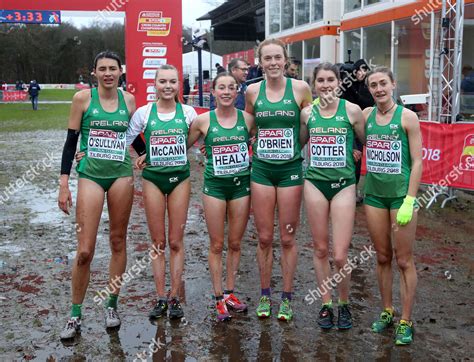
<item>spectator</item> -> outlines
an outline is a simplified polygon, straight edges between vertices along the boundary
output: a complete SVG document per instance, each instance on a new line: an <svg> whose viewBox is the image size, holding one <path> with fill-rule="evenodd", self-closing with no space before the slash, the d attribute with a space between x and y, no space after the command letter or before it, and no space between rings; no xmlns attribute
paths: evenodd
<svg viewBox="0 0 474 362"><path fill-rule="evenodd" d="M290 60L290 61L286 67L285 74L286 78L300 79L298 78L299 74L299 66L295 60Z"/></svg>
<svg viewBox="0 0 474 362"><path fill-rule="evenodd" d="M190 92L190 88L189 75L185 75L183 83L183 94L184 104L187 104Z"/></svg>
<svg viewBox="0 0 474 362"><path fill-rule="evenodd" d="M30 83L28 91L32 104L33 110L35 110L35 112L38 108L38 102L39 92L41 89L39 85L36 81L37 80L32 80Z"/></svg>
<svg viewBox="0 0 474 362"><path fill-rule="evenodd" d="M358 105L363 110L368 107L373 106L375 103L366 83L366 77L370 67L364 59L359 59L354 64L352 72L350 75L352 82L349 82L348 87L344 91L341 98L345 99ZM363 146L358 139L354 139L353 151L356 169L356 183L358 184L360 178ZM362 202L362 197L358 189L357 196L357 202Z"/></svg>
<svg viewBox="0 0 474 362"><path fill-rule="evenodd" d="M225 72L225 68L218 63L216 63L215 66L217 70L217 74L224 72Z"/></svg>
<svg viewBox="0 0 474 362"><path fill-rule="evenodd" d="M236 109L245 110L245 94L247 87L246 81L249 71L249 66L246 61L240 58L234 58L229 62L228 67L229 71L234 77L238 83L239 87L237 97L234 105ZM211 93L210 100L210 108L211 110L215 109L215 102L214 98Z"/></svg>

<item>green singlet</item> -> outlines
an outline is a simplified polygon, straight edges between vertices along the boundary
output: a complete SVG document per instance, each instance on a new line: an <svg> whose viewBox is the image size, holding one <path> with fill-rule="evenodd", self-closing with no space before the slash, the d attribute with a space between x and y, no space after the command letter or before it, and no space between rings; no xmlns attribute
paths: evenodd
<svg viewBox="0 0 474 362"><path fill-rule="evenodd" d="M299 141L300 121L300 109L294 98L291 79L287 77L285 92L283 98L277 102L270 102L266 96L266 80L261 82L259 94L254 105L255 120L257 127L256 143L255 144L256 149L254 157L254 162L263 162L275 165L279 165L289 163L296 160L301 160L301 147Z"/></svg>
<svg viewBox="0 0 474 362"><path fill-rule="evenodd" d="M115 179L122 177L132 176L133 172L129 152L127 147L125 134L129 123L129 114L125 100L122 91L118 90L118 109L114 112L108 112L103 109L100 103L97 87L91 90L91 101L89 106L81 121L81 134L80 151L86 154L79 163L77 167L77 171L80 177L87 178L97 182L107 191ZM103 186L108 185L107 190ZM104 181L104 185L100 181L102 180Z"/></svg>
<svg viewBox="0 0 474 362"><path fill-rule="evenodd" d="M158 117L156 102L152 106L149 118L146 122L146 127L144 133L147 152L146 157L146 161L147 167L143 170L142 177L147 180L154 183L160 190L163 194L167 195L171 193L177 185L189 177L189 162L187 158L187 149L186 145L188 132L188 127L181 103L177 103L176 108L175 117L167 122L162 120Z"/></svg>
<svg viewBox="0 0 474 362"><path fill-rule="evenodd" d="M408 190L409 181L411 169L411 159L408 138L406 133L402 126L402 117L403 107L398 105L389 123L383 126L378 125L376 121L376 108L375 106L366 123L366 153L367 173L364 188L365 194L378 197L387 198L400 198L405 197Z"/></svg>
<svg viewBox="0 0 474 362"><path fill-rule="evenodd" d="M325 117L321 115L317 106L312 106L312 112L308 120L309 142L308 144L310 156L309 166L304 177L311 182L323 193L327 200L331 200L339 191L351 185L355 184L355 167L352 150L353 152L354 131L346 112L346 101L340 98L336 113L330 117Z"/></svg>
<svg viewBox="0 0 474 362"><path fill-rule="evenodd" d="M208 132L205 138L205 142L207 157L207 162L204 174L204 179L203 192L208 195L214 197L224 200L231 200L249 195L250 191L249 184L249 161L248 142L249 138L248 131L242 111L237 110L237 120L235 124L232 128L225 128L221 126L217 119L215 111L210 112L210 120Z"/></svg>

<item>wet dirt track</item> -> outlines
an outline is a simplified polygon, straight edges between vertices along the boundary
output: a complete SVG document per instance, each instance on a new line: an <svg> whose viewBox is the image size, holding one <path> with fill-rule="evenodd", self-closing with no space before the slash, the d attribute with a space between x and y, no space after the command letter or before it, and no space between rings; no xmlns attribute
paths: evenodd
<svg viewBox="0 0 474 362"><path fill-rule="evenodd" d="M316 289L309 231L304 214L298 233L299 258L296 276L293 308L296 316L291 323L280 323L275 317L262 321L256 319L255 310L259 295L258 269L256 263L256 234L252 218L242 244L242 255L236 290L239 297L246 299L250 309L247 315L235 315L230 323L216 323L212 306L212 289L207 268L207 235L200 197L202 168L191 153L193 190L185 236L186 262L182 294L185 319L178 323L164 319L152 325L146 317L156 297L150 266L123 288L118 302L123 324L119 331L107 333L104 327L102 308L92 301L95 293L105 288L108 272L108 224L105 210L98 237L90 284L84 304L82 335L70 344L59 343L59 332L64 326L70 304L70 272L76 244L74 217L62 215L56 205L58 171L65 132L60 131L26 133L2 133L0 141L0 236L0 307L0 360L48 360L53 361L106 360L117 361L138 359L183 361L202 360L320 360L324 361L367 360L387 361L392 360L469 360L474 358L474 316L472 312L474 265L473 196L462 194L461 200L442 211L437 205L431 210L420 210L416 249L416 262L419 280L414 313L415 329L415 344L407 347L395 347L390 333L375 335L368 328L380 311L380 301L375 276L375 258L359 264L352 274L351 298L354 328L346 332L336 331L323 332L315 326L319 301L309 305L305 299L309 289ZM128 237L128 268L146 257L149 244L149 237L142 202L140 177L135 178L135 197ZM370 244L362 207L358 207L356 223L350 257L358 256ZM280 248L275 247L272 285L274 302L273 312L276 316L282 282L279 262ZM394 304L399 307L398 276L395 272ZM26 174L30 170L23 187L8 187ZM75 196L77 178L74 173L70 187ZM49 168L49 154L53 160Z"/></svg>

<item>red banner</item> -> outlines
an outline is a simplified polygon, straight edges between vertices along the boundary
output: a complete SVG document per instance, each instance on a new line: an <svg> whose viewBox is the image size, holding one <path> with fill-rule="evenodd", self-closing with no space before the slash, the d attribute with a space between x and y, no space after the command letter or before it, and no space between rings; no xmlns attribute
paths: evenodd
<svg viewBox="0 0 474 362"><path fill-rule="evenodd" d="M227 66L230 61L231 60L235 58L241 58L246 61L249 65L253 65L255 64L254 51L253 49L249 49L251 50L242 51L223 55L222 58L223 63L223 67L227 69Z"/></svg>
<svg viewBox="0 0 474 362"><path fill-rule="evenodd" d="M11 102L18 101L24 101L27 99L28 93L27 93L23 91L4 91L3 94L3 101L7 101Z"/></svg>
<svg viewBox="0 0 474 362"><path fill-rule="evenodd" d="M156 100L156 95L154 87L155 70L162 64L173 64L181 73L182 67L182 45L181 41L182 31L182 8L181 1L171 1L141 0L139 1L130 1L127 5L126 38L127 90L135 95L137 106L141 106L148 102Z"/></svg>
<svg viewBox="0 0 474 362"><path fill-rule="evenodd" d="M427 122L420 122L423 141L423 147L422 151L423 165L422 183L466 189L474 189L474 124L443 124ZM365 149L362 167L362 174L366 174L365 159Z"/></svg>

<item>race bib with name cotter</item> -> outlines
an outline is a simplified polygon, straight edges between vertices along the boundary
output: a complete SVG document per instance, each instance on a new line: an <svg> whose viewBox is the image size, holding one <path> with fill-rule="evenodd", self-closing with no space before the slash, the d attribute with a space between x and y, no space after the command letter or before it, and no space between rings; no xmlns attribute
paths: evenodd
<svg viewBox="0 0 474 362"><path fill-rule="evenodd" d="M330 168L341 168L346 167L346 135L318 135L310 137L310 147L311 167Z"/></svg>

